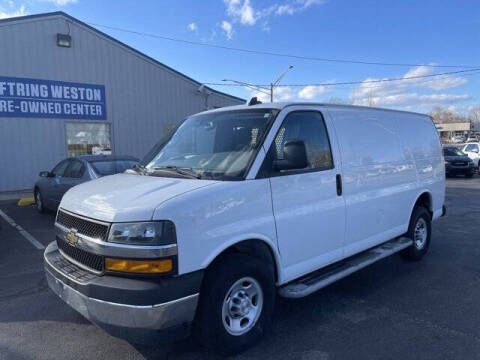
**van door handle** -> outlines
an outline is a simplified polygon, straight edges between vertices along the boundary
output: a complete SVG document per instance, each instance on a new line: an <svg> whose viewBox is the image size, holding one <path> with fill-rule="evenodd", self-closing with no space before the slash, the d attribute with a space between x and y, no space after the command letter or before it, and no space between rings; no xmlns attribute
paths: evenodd
<svg viewBox="0 0 480 360"><path fill-rule="evenodd" d="M341 176L342 175L338 174L336 176L336 185L337 195L340 196L342 195L342 181Z"/></svg>

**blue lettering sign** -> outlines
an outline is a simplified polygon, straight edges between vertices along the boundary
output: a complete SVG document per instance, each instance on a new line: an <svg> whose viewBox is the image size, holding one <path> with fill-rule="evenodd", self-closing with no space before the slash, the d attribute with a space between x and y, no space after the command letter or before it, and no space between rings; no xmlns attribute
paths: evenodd
<svg viewBox="0 0 480 360"><path fill-rule="evenodd" d="M106 120L106 106L105 87L101 85L74 83L59 81L6 77L0 76L0 117L57 118L87 120Z"/></svg>

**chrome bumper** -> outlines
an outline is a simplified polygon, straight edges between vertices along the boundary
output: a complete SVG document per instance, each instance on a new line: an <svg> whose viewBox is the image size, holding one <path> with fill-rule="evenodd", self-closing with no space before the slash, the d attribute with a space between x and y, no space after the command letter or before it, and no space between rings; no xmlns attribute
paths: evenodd
<svg viewBox="0 0 480 360"><path fill-rule="evenodd" d="M87 297L64 283L53 276L47 269L46 274L48 284L51 289L55 293L70 306L92 322L107 325L125 328L133 328L153 330L162 330L193 322L198 299L198 294L194 294L189 296L165 303L148 306L138 306L109 302Z"/></svg>

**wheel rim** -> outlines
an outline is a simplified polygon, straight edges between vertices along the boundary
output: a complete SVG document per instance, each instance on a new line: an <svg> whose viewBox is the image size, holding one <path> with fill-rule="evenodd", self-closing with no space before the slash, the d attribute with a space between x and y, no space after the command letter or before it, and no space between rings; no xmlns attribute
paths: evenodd
<svg viewBox="0 0 480 360"><path fill-rule="evenodd" d="M425 245L427 240L428 232L427 225L426 221L422 218L419 218L415 226L414 231L414 242L417 249L422 249Z"/></svg>
<svg viewBox="0 0 480 360"><path fill-rule="evenodd" d="M263 306L263 293L260 284L254 279L250 277L244 277L233 284L228 291L224 299L222 309L222 318L223 324L228 333L235 336L239 336L245 334L254 327L260 317Z"/></svg>
<svg viewBox="0 0 480 360"><path fill-rule="evenodd" d="M36 195L36 205L38 210L41 210L42 208L42 202L41 197L39 192L37 192Z"/></svg>

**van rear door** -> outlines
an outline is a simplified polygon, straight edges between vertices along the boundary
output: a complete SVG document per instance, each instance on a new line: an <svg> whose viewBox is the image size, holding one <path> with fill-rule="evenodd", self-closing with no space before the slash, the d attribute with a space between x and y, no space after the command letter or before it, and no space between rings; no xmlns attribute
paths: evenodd
<svg viewBox="0 0 480 360"><path fill-rule="evenodd" d="M321 112L313 110L292 110L283 117L281 113L272 131L276 134L267 153L264 165L270 178L273 210L276 224L279 249L284 269L285 281L291 280L342 258L345 227L345 204L340 191L337 187L337 177L340 173L337 166L338 158L334 136L329 136L328 127ZM274 166L278 161L284 161L284 151L286 142L299 140L305 143L308 165L302 169L279 170Z"/></svg>

